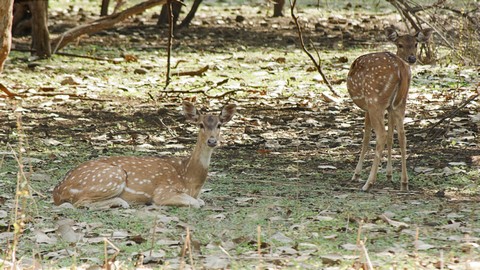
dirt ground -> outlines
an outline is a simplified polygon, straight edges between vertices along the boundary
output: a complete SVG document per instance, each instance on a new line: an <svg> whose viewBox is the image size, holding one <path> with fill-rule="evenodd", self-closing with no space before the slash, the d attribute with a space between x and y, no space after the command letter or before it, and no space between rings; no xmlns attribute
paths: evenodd
<svg viewBox="0 0 480 270"><path fill-rule="evenodd" d="M309 60L298 47L298 36L290 17L272 18L265 16L264 6L214 7L208 5L199 12L191 27L176 32L173 53L178 69L193 70L208 64L210 70L200 77L174 77L171 85L164 90L166 31L155 26L155 16L151 13L133 18L115 28L81 39L66 49L69 53L120 60L105 61L58 55L51 60L29 61L27 52L14 51L1 79L12 91L26 96L0 102L0 137L3 155L0 186L0 208L7 213L14 208L15 181L18 168L13 154L21 144L27 172L31 172L34 199L50 218L40 219L50 230L56 220L80 214L58 212L51 203L50 192L62 175L81 161L107 155L152 155L163 154L186 155L194 144L196 129L185 122L178 105L185 99L192 100L205 111L217 111L226 103L237 103L238 111L233 122L225 127L223 146L214 153L211 175L204 198L208 206L205 211L235 217L245 209L249 214L258 212L258 220L270 220L269 212L285 219L286 228L279 230L293 238L297 245L287 243L299 253L278 252L279 261L265 259L265 264L272 269L295 267L315 268L316 262L327 253L350 253L348 248L332 249L323 247L308 255L303 254L297 244L307 242L312 230L324 236L330 231L357 233L349 224L382 224L378 216L385 211L402 211L403 221L432 229L434 233L425 235L438 249L453 253L447 262L459 269L468 258L477 261L480 251L474 247L469 253L451 249L432 240L441 236L446 225L460 223L469 230L456 232L475 236L471 242L478 245L479 213L475 206L479 202L480 160L479 137L479 98L468 100L478 89L478 67L457 67L443 63L415 68L406 121L410 192L399 192L399 152L395 149L394 182L387 182L382 169L373 190L368 193L358 192L361 184L350 180L357 161L363 130L363 113L350 102L345 90L345 75L354 57L386 43L379 29L397 19L391 12L378 15L358 12L355 16L329 14L319 18L311 8L299 13L305 28L304 35L316 45L324 59L324 68L341 97L335 102L325 102L320 93L329 91L315 73ZM51 31L54 36L75 24L75 20L90 13L75 9L69 16L53 10ZM39 256L61 262L65 257L53 246L43 247L37 249ZM418 257L426 269L434 269L439 255L428 249ZM250 253L239 251L226 268L248 268L242 261L252 261ZM340 257L343 263L322 258L320 265L359 267L347 257ZM319 214L338 217L347 224L326 226L317 219ZM382 257L383 248L375 246L378 230L368 241L374 256ZM193 234L202 235L204 223L189 217L186 222L196 228ZM427 216L414 217L409 206L421 205L420 211L435 211ZM28 38L16 37L15 49L28 47ZM401 260L414 254L409 243L407 255L393 252ZM373 155L370 151L362 177L366 177ZM4 221L0 226L1 233L11 231L11 225ZM166 215L182 217L182 212L166 209ZM209 250L208 241L198 236L201 248ZM305 232L292 225L306 221ZM26 243L19 254L27 256L30 249ZM28 223L28 231L33 231L36 224ZM320 222L321 226L312 228L310 222ZM174 231L182 233L185 227L177 226ZM275 241L266 239L273 251ZM129 236L139 232L129 227ZM136 60L129 62L127 55L134 55ZM233 227L228 230L241 232L241 228ZM309 263L302 266L302 255ZM302 207L292 206L297 199ZM240 243L251 245L249 238ZM205 253L196 259L203 261ZM245 221L246 227L254 226Z"/></svg>

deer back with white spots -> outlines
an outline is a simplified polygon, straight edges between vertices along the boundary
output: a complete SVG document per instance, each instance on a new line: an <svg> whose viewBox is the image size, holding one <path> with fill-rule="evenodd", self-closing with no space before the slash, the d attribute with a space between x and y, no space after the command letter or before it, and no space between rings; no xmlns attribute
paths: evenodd
<svg viewBox="0 0 480 270"><path fill-rule="evenodd" d="M135 157L131 156L119 157L107 157L85 162L69 172L65 177L53 190L53 197L55 205L60 205L64 203L70 203L77 207L86 207L99 208L115 206L129 207L130 204L147 204L185 206L189 206L197 208L204 205L204 201L198 198L201 190L206 180L211 155L220 140L220 129L221 125L231 120L236 110L236 106L232 104L224 107L219 115L201 114L195 109L194 105L188 102L183 102L183 110L188 121L193 122L199 126L199 132L196 145L191 156L186 158L168 157Z"/></svg>
<svg viewBox="0 0 480 270"><path fill-rule="evenodd" d="M386 35L397 47L396 55L389 52L380 52L368 54L358 57L352 64L347 79L347 88L353 102L365 112L365 128L360 157L353 176L352 180L359 180L365 154L369 145L372 127L376 135L376 142L375 155L368 179L361 190L368 191L375 182L385 143L387 144L387 161L386 174L388 179L392 180L392 164L391 159L393 139L393 128L397 129L401 155L402 168L401 177L401 190L408 190L408 178L406 170L406 141L403 122L405 114L407 96L411 78L410 64L415 64L418 42L427 42L431 35L433 29L427 29L420 31L414 35L399 35L393 28L386 28ZM384 120L385 110L388 115L388 134L385 130Z"/></svg>

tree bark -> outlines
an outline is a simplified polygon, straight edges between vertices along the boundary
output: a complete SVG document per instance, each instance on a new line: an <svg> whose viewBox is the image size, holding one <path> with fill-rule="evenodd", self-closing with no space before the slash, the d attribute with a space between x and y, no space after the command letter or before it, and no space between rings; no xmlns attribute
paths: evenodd
<svg viewBox="0 0 480 270"><path fill-rule="evenodd" d="M112 14L101 18L87 24L78 26L71 29L67 31L57 38L52 41L53 53L55 53L80 36L86 34L92 34L100 31L106 29L113 27L115 24L124 20L131 16L138 14L148 9L158 5L165 4L167 0L148 0L125 10L121 12Z"/></svg>
<svg viewBox="0 0 480 270"><path fill-rule="evenodd" d="M47 21L48 21L48 1L40 1L31 1L28 3L32 14L32 48L35 52L33 54L41 58L47 58L51 56L50 40Z"/></svg>
<svg viewBox="0 0 480 270"><path fill-rule="evenodd" d="M108 9L110 0L102 0L100 16L107 16L108 14Z"/></svg>
<svg viewBox="0 0 480 270"><path fill-rule="evenodd" d="M11 48L11 33L13 14L13 4L14 0L3 0L3 3L0 7L0 74L3 70L4 64L7 58Z"/></svg>
<svg viewBox="0 0 480 270"><path fill-rule="evenodd" d="M274 3L274 12L273 17L283 17L283 9L285 2L285 0L275 0Z"/></svg>

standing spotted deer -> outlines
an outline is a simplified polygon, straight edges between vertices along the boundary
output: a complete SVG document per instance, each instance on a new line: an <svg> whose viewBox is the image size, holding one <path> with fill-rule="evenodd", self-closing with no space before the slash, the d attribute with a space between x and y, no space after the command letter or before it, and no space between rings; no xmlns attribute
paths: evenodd
<svg viewBox="0 0 480 270"><path fill-rule="evenodd" d="M53 199L56 206L65 203L70 203L77 207L88 207L97 208L115 206L129 207L130 204L147 204L185 206L198 208L204 205L204 201L198 198L206 179L211 156L220 139L220 129L221 125L231 120L236 110L236 105L228 105L223 108L220 115L200 114L190 102L183 102L183 109L186 119L199 125L199 132L197 142L191 156L186 158L168 157L107 157L85 162L69 172L65 177L53 190Z"/></svg>
<svg viewBox="0 0 480 270"><path fill-rule="evenodd" d="M402 168L401 179L401 190L408 190L408 178L406 168L406 138L404 128L404 121L407 97L411 79L410 65L415 63L418 42L427 42L431 35L433 29L425 29L414 35L399 35L393 28L387 28L386 32L388 39L396 45L397 49L396 55L389 52L382 52L367 54L359 57L352 64L347 79L347 88L353 102L365 112L365 128L360 157L353 176L352 180L358 180L363 165L364 157L369 145L372 127L376 135L376 144L375 155L368 179L362 189L367 192L375 183L385 144L387 144L387 161L386 174L388 179L392 180L392 163L391 159L393 139L393 128L397 129L398 136L401 153ZM388 134L385 130L384 118L385 110L388 114Z"/></svg>

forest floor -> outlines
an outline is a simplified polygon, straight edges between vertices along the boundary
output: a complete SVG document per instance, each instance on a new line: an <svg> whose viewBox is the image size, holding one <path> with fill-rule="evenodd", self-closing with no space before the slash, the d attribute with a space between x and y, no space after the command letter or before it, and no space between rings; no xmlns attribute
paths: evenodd
<svg viewBox="0 0 480 270"><path fill-rule="evenodd" d="M318 48L324 70L339 95L333 102L324 96L332 95L298 44L298 35L290 17L271 18L269 8L263 4L239 5L208 3L202 6L191 26L176 32L172 54L173 73L209 68L200 76L173 76L170 85L165 88L167 30L156 26L155 9L126 21L114 29L83 37L63 50L71 55L55 55L49 60L33 60L23 49L28 48L28 37L16 37L10 59L0 77L2 84L23 97L0 100L0 152L0 242L0 268L10 265L12 251L24 267L41 265L46 268L103 266L106 259L120 268L194 269L368 269L369 262L377 269L480 269L480 196L479 99L473 99L478 90L479 67L455 64L453 55L438 44L439 61L435 64L414 66L406 122L410 192L400 192L400 154L395 146L394 182L387 181L382 168L371 192L360 192L361 183L350 181L358 158L363 131L363 112L354 106L346 93L345 78L351 63L357 56L369 52L395 49L383 36L383 27L392 24L401 26L395 13L386 7L301 7L298 13L306 38ZM123 155L188 155L195 142L197 129L185 121L181 111L181 100L191 100L204 111L219 111L224 104L236 103L238 108L235 118L223 128L223 143L214 153L208 180L201 195L207 206L200 209L169 207L139 206L128 209L91 210L58 208L53 205L51 191L65 173L83 161L102 156ZM83 21L95 17L91 12L72 4L70 8L54 7L50 10L51 33L55 36ZM29 194L16 193L19 172L24 172L30 186ZM373 155L370 151L362 177L366 179ZM182 252L187 243L192 248Z"/></svg>

